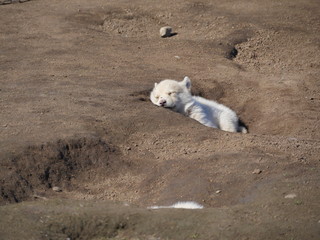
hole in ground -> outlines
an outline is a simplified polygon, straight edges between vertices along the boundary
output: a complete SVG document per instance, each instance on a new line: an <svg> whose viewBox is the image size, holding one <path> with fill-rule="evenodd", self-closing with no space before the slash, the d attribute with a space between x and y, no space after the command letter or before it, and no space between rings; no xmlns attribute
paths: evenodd
<svg viewBox="0 0 320 240"><path fill-rule="evenodd" d="M45 192L52 187L57 186L67 189L74 187L72 183L87 180L96 176L102 171L104 175L111 172L116 161L114 160L118 154L115 148L98 138L79 138L81 139L61 140L54 143L50 143L39 146L31 146L21 153L13 157L8 157L1 167L6 170L0 172L0 180L1 184L0 191L0 204L19 202L30 199L37 192Z"/></svg>
<svg viewBox="0 0 320 240"><path fill-rule="evenodd" d="M236 58L237 54L238 56L238 51L234 46L230 51L227 56L227 58L231 60L235 58Z"/></svg>

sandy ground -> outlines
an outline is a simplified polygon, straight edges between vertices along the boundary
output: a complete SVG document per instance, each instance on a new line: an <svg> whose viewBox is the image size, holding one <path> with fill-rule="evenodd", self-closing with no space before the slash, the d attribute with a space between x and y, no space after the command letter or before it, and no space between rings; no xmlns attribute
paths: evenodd
<svg viewBox="0 0 320 240"><path fill-rule="evenodd" d="M0 5L0 204L0 239L151 239L320 239L320 130L320 56L320 2L316 0L269 1L257 0L253 1L181 0L174 1L76 0L33 0ZM207 127L172 111L154 106L148 97L154 83L167 78L181 80L188 75L192 81L194 94L218 101L235 110L249 130L249 134L229 133ZM149 210L148 206L173 204L178 201L196 201L205 207L201 210ZM159 37L159 28L168 25L173 27L174 35L168 38ZM59 187L61 191L53 191L54 187Z"/></svg>

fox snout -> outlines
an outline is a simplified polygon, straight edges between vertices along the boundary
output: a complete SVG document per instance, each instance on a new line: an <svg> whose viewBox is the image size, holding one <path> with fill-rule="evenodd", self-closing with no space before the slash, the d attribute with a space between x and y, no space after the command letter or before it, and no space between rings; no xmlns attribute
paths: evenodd
<svg viewBox="0 0 320 240"><path fill-rule="evenodd" d="M164 99L160 99L159 104L159 105L163 107L164 105L165 107L166 101L165 99Z"/></svg>

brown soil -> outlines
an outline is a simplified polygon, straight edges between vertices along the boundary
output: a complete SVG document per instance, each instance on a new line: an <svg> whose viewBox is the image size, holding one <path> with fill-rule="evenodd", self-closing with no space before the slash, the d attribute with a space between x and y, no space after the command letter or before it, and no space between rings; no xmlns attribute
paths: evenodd
<svg viewBox="0 0 320 240"><path fill-rule="evenodd" d="M320 110L320 56L320 4L318 0L269 1L189 1L183 0L169 1L34 0L25 1L0 2L0 110L0 239L220 239L320 239L320 234ZM154 106L149 100L148 95L154 83L166 78L182 80L185 75L191 78L195 94L219 101L235 110L249 130L249 134L236 134L208 128L177 113ZM170 205L178 201L195 201L205 206L204 210L148 210L150 205ZM167 39L159 37L159 28L170 25L175 34ZM63 191L52 191L57 186Z"/></svg>

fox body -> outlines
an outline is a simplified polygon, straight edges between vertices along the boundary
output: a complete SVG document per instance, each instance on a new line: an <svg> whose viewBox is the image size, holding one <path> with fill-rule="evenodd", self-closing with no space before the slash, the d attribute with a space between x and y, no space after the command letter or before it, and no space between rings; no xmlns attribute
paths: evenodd
<svg viewBox="0 0 320 240"><path fill-rule="evenodd" d="M179 82L174 80L164 80L159 83L155 83L154 87L150 95L150 98L153 104L162 107L169 108L193 119L208 127L217 128L226 131L247 133L247 129L243 126L239 126L239 119L234 111L227 107L214 101L197 96L191 96L191 80L186 76L183 81Z"/></svg>

